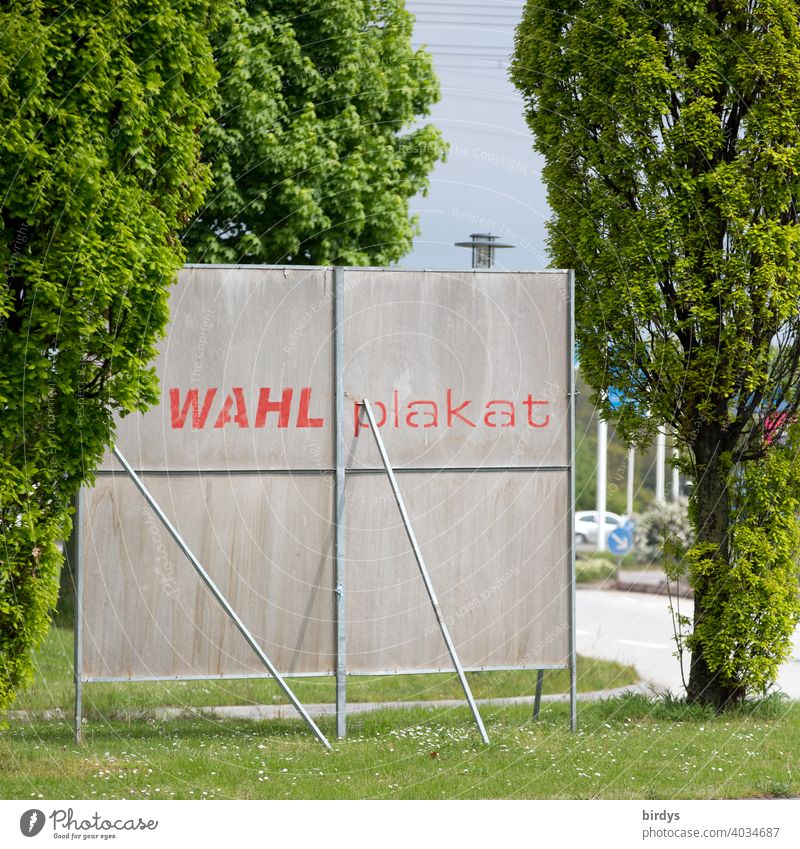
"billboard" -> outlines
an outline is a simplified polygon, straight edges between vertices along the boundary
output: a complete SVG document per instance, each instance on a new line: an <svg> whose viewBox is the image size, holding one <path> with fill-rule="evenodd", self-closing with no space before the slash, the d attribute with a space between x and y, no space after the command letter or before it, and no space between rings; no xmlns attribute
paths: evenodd
<svg viewBox="0 0 800 849"><path fill-rule="evenodd" d="M171 293L170 325L155 365L162 386L161 403L145 414L126 418L118 427L117 446L280 672L284 675L437 671L452 667L360 401L369 398L452 638L465 669L566 667L572 665L571 384L572 349L568 272L458 272L242 266L186 266ZM261 675L264 668L111 455L82 499L79 560L81 573L79 673L83 681Z"/></svg>

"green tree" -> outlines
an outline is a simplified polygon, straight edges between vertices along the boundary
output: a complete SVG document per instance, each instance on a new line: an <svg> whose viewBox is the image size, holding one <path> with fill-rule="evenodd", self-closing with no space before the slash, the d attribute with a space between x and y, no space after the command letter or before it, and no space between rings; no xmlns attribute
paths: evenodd
<svg viewBox="0 0 800 849"><path fill-rule="evenodd" d="M794 525L798 491L793 450L777 444L798 409L800 386L800 263L798 213L800 173L800 5L790 0L626 0L538 0L528 3L517 32L513 79L525 96L527 118L545 162L544 175L553 212L548 241L556 264L577 268L576 318L582 370L608 418L612 414L602 394L610 385L625 390L628 401L615 414L626 440L642 442L662 423L673 430L694 486L692 501L696 540L688 555L695 593L689 699L722 707L774 680L778 665L787 655L799 613Z"/></svg>
<svg viewBox="0 0 800 849"><path fill-rule="evenodd" d="M61 556L55 543L69 535L71 500L82 481L89 478L113 436L113 416L144 408L156 399L156 380L148 365L167 318L167 290L184 258L176 233L190 219L211 179L206 165L201 164L198 130L206 121L216 74L208 37L218 5L207 0L54 3L41 0L9 0L0 14L0 265L3 281L0 299L0 709L31 676L31 651L45 635L56 600Z"/></svg>
<svg viewBox="0 0 800 849"><path fill-rule="evenodd" d="M429 125L410 127L439 97L430 56L409 44L413 20L400 0L312 0L300 8L291 0L256 0L232 9L213 41L221 78L214 120L203 132L204 157L213 169L214 185L202 210L183 236L192 262L222 262L387 264L409 252L417 227L408 210L409 199L427 186L427 175L446 149L438 130Z"/></svg>

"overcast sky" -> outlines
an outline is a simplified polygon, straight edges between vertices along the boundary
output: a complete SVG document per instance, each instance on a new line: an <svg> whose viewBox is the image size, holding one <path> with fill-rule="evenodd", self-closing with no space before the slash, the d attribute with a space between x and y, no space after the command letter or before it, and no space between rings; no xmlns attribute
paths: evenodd
<svg viewBox="0 0 800 849"><path fill-rule="evenodd" d="M544 222L549 214L540 174L542 158L533 152L531 136L524 119L522 98L508 79L515 27L521 16L524 0L462 0L407 0L407 7L416 17L414 45L426 45L434 58L442 95L429 120L438 126L451 146L448 161L435 167L428 196L413 199L411 209L418 215L422 232L402 266L420 268L469 268L471 251L452 246L475 232L491 232L518 247L498 252L497 267L530 271L546 267L549 261L544 251Z"/></svg>

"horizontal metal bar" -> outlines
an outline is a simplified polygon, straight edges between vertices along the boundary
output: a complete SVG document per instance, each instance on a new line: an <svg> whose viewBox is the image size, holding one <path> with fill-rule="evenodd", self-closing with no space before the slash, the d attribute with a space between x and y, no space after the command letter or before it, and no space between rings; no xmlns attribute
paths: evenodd
<svg viewBox="0 0 800 849"><path fill-rule="evenodd" d="M259 673L246 674L196 675L153 676L108 677L101 676L81 678L84 683L103 683L189 681L246 680L273 680L272 676ZM419 669L399 672L395 669L389 669L384 671L347 673L348 678L362 678L420 674L435 674L444 673L455 674L452 667L431 669ZM469 673L488 672L525 671L569 669L569 664L555 665L537 665L530 666L465 667L464 671ZM328 672L301 672L281 673L283 678L335 678L335 670Z"/></svg>
<svg viewBox="0 0 800 849"><path fill-rule="evenodd" d="M244 674L190 675L161 675L149 676L135 675L124 677L108 676L84 677L83 681L91 683L151 682L188 681L246 680L259 680L270 681L274 680L271 675L259 673L242 673ZM283 678L301 677L308 678L327 678L333 676L333 672L281 673Z"/></svg>
<svg viewBox="0 0 800 849"><path fill-rule="evenodd" d="M182 268L195 269L210 269L233 270L243 269L262 270L281 270L312 271L332 271L334 266L297 265L287 264L264 264L234 263L230 264L214 263L205 264L203 263L185 263Z"/></svg>
<svg viewBox="0 0 800 849"><path fill-rule="evenodd" d="M413 268L401 266L384 267L362 266L337 266L347 271L388 272L410 272L414 273L427 272L446 274L478 274L490 271L494 274L510 274L563 275L567 273L567 269L544 269L540 270L522 269L482 269L460 268ZM265 264L205 264L187 263L182 268L195 269L208 269L237 270L242 269L263 270L328 271L333 270L334 266L317 266L282 264L275 265Z"/></svg>
<svg viewBox="0 0 800 849"><path fill-rule="evenodd" d="M334 476L335 469L203 469L179 469L175 470L159 469L135 469L136 475L187 477L192 476L245 476L300 475ZM126 472L116 469L103 469L96 472L96 476L115 477L124 477Z"/></svg>
<svg viewBox="0 0 800 849"><path fill-rule="evenodd" d="M571 468L567 465L555 465L551 466L486 466L442 467L393 467L394 473L470 473L525 472L529 473L544 472L567 472ZM383 468L358 468L347 468L347 474L385 474Z"/></svg>
<svg viewBox="0 0 800 849"><path fill-rule="evenodd" d="M501 268L494 267L490 269L484 268L477 269L469 268L425 268L396 265L391 267L355 266L348 266L344 267L346 271L383 272L430 273L444 274L473 275L485 273L515 275L525 274L548 275L558 275L563 276L567 271L563 269L546 269L540 270Z"/></svg>
<svg viewBox="0 0 800 849"><path fill-rule="evenodd" d="M175 470L153 469L135 469L137 475L164 476L245 476L302 475L334 476L336 469L320 469L183 469ZM549 466L493 466L451 467L401 467L393 468L395 474L410 473L467 473L518 472L527 473L550 472L568 472L571 468L567 465L553 465ZM386 474L383 468L358 468L345 468L346 475L355 475ZM122 470L104 469L96 472L96 476L126 476Z"/></svg>

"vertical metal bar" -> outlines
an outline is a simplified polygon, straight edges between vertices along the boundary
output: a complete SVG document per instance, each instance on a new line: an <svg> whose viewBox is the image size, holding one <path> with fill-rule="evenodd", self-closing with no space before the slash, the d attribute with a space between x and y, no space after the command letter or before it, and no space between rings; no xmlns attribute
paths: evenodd
<svg viewBox="0 0 800 849"><path fill-rule="evenodd" d="M391 465L368 400L364 397L362 404L377 445L383 464L388 476L400 514L436 618L449 653L454 665L483 742L489 744L489 739L465 674L442 613L408 515Z"/></svg>
<svg viewBox="0 0 800 849"><path fill-rule="evenodd" d="M534 720L538 720L540 712L541 700L543 683L544 671L542 668L537 671L537 677L534 702L533 717Z"/></svg>
<svg viewBox="0 0 800 849"><path fill-rule="evenodd" d="M574 533L575 467L575 381L574 377L575 365L574 299L575 283L575 273L572 269L568 272L567 315L569 408L568 417L568 449L569 453L568 508L567 532L568 536L569 620L570 713L570 727L573 732L577 732L576 627L576 577Z"/></svg>
<svg viewBox="0 0 800 849"><path fill-rule="evenodd" d="M336 623L336 731L338 739L344 739L346 735L346 681L347 665L346 656L345 579L346 563L345 438L344 337L344 269L336 266L333 271L334 281L334 361L335 413L335 569Z"/></svg>
<svg viewBox="0 0 800 849"><path fill-rule="evenodd" d="M321 743L330 750L330 744L258 643L200 563L153 497L142 481L118 449L114 447L113 452L136 487L156 514L170 535L190 562L201 579L275 680Z"/></svg>
<svg viewBox="0 0 800 849"><path fill-rule="evenodd" d="M606 539L607 489L607 455L608 439L607 422L602 419L599 411L597 411L597 448L596 489L596 505L598 528L598 532L596 548L598 552L605 552L607 545Z"/></svg>
<svg viewBox="0 0 800 849"><path fill-rule="evenodd" d="M76 495L74 500L73 529L67 548L68 564L73 576L75 597L74 624L74 678L75 694L74 727L75 740L78 745L82 744L83 694L82 667L83 643L83 604L82 593L83 583L81 563L81 532L83 491L81 487Z"/></svg>

